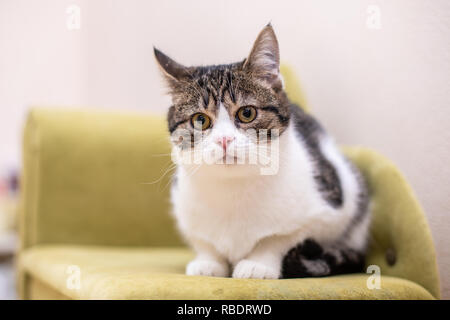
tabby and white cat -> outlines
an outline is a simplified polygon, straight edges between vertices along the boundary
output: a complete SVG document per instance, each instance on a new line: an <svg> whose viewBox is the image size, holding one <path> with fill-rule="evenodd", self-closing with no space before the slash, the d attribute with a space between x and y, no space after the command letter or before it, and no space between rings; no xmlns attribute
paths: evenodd
<svg viewBox="0 0 450 320"><path fill-rule="evenodd" d="M367 244L370 219L368 191L361 174L341 153L331 138L313 117L288 101L279 69L279 47L273 28L268 24L258 36L248 58L234 64L194 67L182 66L155 48L155 55L169 87L173 103L168 112L168 121L173 150L185 155L195 153L198 147L217 155L212 162L179 162L172 187L173 211L180 231L196 253L196 258L186 266L187 275L269 279L331 275L342 273L362 271ZM276 174L261 174L261 164L249 163L252 147L264 145L267 149L276 142L278 147L278 165ZM265 134L269 129L268 142L250 135L251 130Z"/></svg>

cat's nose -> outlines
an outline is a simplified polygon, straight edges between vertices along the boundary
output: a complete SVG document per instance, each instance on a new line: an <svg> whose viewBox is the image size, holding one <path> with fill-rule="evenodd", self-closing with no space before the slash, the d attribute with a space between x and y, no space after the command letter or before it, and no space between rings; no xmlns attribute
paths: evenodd
<svg viewBox="0 0 450 320"><path fill-rule="evenodd" d="M224 136L216 138L216 143L220 145L223 149L225 151L230 143L235 139L235 137L227 136Z"/></svg>

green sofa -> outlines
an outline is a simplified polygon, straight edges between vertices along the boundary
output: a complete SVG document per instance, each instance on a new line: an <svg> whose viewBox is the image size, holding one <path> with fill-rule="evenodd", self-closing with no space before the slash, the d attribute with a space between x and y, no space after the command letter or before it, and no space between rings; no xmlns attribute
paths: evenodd
<svg viewBox="0 0 450 320"><path fill-rule="evenodd" d="M174 222L169 213L170 163L168 136L164 117L148 114L36 108L29 113L24 132L23 145L23 168L20 213L20 230L21 246L17 263L20 297L26 299L437 299L440 295L435 253L431 236L424 214L405 179L390 161L373 151L362 147L344 147L344 151L361 169L368 180L373 198L373 220L371 228L371 244L367 264L379 266L381 273L380 289L366 285L372 274L368 273L318 278L271 280L242 279L184 276L185 264L193 258L193 254L183 243L174 227Z"/></svg>

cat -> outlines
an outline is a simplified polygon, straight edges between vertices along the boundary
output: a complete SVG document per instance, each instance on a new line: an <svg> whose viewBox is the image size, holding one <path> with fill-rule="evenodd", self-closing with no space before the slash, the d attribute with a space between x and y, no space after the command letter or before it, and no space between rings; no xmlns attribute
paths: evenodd
<svg viewBox="0 0 450 320"><path fill-rule="evenodd" d="M237 63L210 66L184 67L154 47L154 53L166 82L173 103L168 112L168 127L171 137L173 155L177 165L171 191L173 213L179 229L187 243L194 249L197 257L186 265L186 274L221 277L269 279L304 277L316 277L363 271L370 223L369 194L363 176L353 164L343 156L333 140L313 117L298 106L291 103L283 89L283 82L279 68L280 60L278 42L273 28L269 23L259 34L248 57ZM253 156L262 154L254 148L276 149L277 163L273 173L262 172L263 164L248 161ZM200 149L200 155L213 154L208 161L192 162ZM180 161L183 156L192 161Z"/></svg>

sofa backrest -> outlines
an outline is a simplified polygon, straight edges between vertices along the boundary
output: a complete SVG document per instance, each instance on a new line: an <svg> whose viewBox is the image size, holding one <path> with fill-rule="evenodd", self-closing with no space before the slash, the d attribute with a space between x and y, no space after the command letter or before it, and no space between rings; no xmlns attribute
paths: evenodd
<svg viewBox="0 0 450 320"><path fill-rule="evenodd" d="M182 244L170 215L169 191L172 168L166 124L164 117L145 114L74 110L48 109L34 109L28 114L23 141L23 162L21 214L22 247L26 247L43 243L59 243L105 245L145 246L151 245L174 246Z"/></svg>

